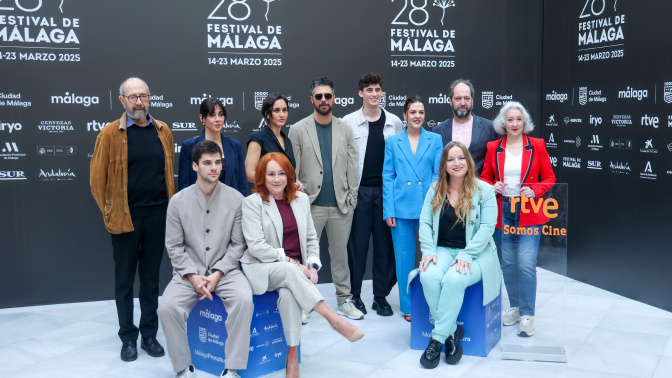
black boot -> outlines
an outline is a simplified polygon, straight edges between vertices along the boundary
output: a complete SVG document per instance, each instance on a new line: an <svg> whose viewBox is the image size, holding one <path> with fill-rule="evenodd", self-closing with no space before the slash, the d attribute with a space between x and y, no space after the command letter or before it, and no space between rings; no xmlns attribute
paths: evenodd
<svg viewBox="0 0 672 378"><path fill-rule="evenodd" d="M465 331L464 328L458 325L454 335L450 335L446 342L446 362L452 365L456 364L461 358L463 354L463 348L461 345L461 340L464 336Z"/></svg>
<svg viewBox="0 0 672 378"><path fill-rule="evenodd" d="M435 339L431 338L428 346L425 351L422 355L420 361L421 365L426 368L431 369L435 368L438 365L443 344Z"/></svg>

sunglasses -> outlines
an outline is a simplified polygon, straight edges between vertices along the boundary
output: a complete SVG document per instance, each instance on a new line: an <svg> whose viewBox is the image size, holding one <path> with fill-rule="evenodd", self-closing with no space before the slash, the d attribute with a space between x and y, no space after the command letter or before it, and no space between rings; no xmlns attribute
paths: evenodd
<svg viewBox="0 0 672 378"><path fill-rule="evenodd" d="M331 93L327 93L323 94L319 93L318 94L314 94L313 96L316 100L321 101L323 97L323 95L326 100L331 100L333 96Z"/></svg>

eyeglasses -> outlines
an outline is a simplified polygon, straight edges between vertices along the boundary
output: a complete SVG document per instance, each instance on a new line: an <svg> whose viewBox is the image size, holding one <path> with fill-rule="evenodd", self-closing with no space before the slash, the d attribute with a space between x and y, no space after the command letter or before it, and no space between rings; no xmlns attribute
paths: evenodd
<svg viewBox="0 0 672 378"><path fill-rule="evenodd" d="M331 100L333 96L331 93L327 93L323 94L319 93L318 94L314 94L313 96L316 100L321 101L323 97L323 95L326 100Z"/></svg>
<svg viewBox="0 0 672 378"><path fill-rule="evenodd" d="M149 94L142 94L138 95L122 96L125 97L130 103L134 103L136 102L138 98L142 101L140 102L147 102L150 96Z"/></svg>

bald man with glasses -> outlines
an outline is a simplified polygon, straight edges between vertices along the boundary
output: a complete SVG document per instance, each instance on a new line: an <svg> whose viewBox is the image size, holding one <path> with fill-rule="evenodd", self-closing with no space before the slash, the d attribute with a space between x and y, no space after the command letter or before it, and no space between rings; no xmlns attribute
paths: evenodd
<svg viewBox="0 0 672 378"><path fill-rule="evenodd" d="M147 84L141 79L132 77L124 81L120 87L119 100L126 111L121 118L105 126L98 135L90 165L90 184L92 193L103 215L106 228L111 235L115 273L115 296L119 325L119 336L122 342L121 357L123 361L137 360L137 343L138 333L142 335L141 346L151 357L159 357L165 354L163 347L157 342L158 318L159 272L164 249L167 205L175 191L173 174L174 150L172 133L167 125L149 115L148 110L151 97ZM139 327L134 326L133 315L133 287L137 270L140 283L139 297L141 312Z"/></svg>

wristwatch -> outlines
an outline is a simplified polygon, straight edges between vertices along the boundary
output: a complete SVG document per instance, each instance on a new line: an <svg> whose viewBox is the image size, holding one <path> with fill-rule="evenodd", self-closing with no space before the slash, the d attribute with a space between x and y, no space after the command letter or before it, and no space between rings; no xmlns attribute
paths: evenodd
<svg viewBox="0 0 672 378"><path fill-rule="evenodd" d="M311 267L315 269L316 271L319 270L319 266L315 263L313 263L308 266L309 268Z"/></svg>

